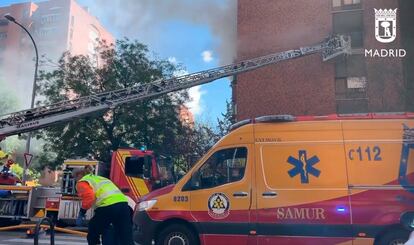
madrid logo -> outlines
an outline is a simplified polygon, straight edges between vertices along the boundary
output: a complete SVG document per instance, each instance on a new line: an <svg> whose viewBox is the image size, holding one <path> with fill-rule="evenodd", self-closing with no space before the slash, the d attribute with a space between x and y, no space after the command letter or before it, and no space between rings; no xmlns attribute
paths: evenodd
<svg viewBox="0 0 414 245"><path fill-rule="evenodd" d="M394 41L396 37L397 33L397 9L378 9L380 10L374 9L375 13L375 36L378 41L382 43L389 43Z"/></svg>
<svg viewBox="0 0 414 245"><path fill-rule="evenodd" d="M375 36L376 40L382 43L389 43L393 42L396 38L397 34L397 9L374 9L375 15ZM406 57L406 49L387 49L381 48L383 49L365 49L365 57Z"/></svg>

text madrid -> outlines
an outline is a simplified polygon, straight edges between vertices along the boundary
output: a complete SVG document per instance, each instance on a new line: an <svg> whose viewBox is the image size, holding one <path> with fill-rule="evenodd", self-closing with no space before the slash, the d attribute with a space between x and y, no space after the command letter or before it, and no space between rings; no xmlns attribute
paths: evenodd
<svg viewBox="0 0 414 245"><path fill-rule="evenodd" d="M365 49L365 57L405 57L406 55L406 50L404 49Z"/></svg>

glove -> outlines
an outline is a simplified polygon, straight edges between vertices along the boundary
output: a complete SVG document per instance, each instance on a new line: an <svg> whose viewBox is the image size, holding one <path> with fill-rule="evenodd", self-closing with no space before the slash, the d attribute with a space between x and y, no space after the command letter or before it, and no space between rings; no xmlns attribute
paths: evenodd
<svg viewBox="0 0 414 245"><path fill-rule="evenodd" d="M77 227L78 226L83 226L84 222L85 222L85 218L86 210L82 209L79 212L78 216L75 223Z"/></svg>

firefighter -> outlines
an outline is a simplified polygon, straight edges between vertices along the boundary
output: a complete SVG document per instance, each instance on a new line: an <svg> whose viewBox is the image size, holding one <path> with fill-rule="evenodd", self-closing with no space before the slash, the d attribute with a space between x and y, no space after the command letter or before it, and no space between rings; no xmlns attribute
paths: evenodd
<svg viewBox="0 0 414 245"><path fill-rule="evenodd" d="M134 245L132 235L132 229L131 210L128 204L126 196L119 190L113 182L106 178L92 174L91 174L89 169L85 168L81 169L77 169L72 173L77 182L77 186L76 187L78 195L82 199L82 204L76 222L78 226L82 225L85 219L86 212L89 208L94 207L94 215L89 222L87 240L89 245L93 245L100 244L100 237L110 226L112 224L117 235L122 245Z"/></svg>

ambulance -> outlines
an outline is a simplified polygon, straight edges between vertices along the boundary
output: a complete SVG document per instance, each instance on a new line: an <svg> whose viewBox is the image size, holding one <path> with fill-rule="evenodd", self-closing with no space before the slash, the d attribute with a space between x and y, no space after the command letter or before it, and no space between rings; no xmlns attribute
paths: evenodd
<svg viewBox="0 0 414 245"><path fill-rule="evenodd" d="M410 232L408 223L412 225L414 220L414 113L398 113L392 114L370 113L366 114L315 116L301 116L295 117L287 115L265 116L237 123L229 134L225 136L177 183L151 192L142 198L136 208L134 216L134 240L140 244L215 244L258 244L269 245L324 244L359 245L368 244L385 245L404 244Z"/></svg>

